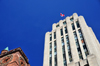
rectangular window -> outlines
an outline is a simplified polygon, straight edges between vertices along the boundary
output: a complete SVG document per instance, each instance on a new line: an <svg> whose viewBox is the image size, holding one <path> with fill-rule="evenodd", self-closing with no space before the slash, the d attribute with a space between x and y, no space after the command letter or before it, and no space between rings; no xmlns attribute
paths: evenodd
<svg viewBox="0 0 100 66"><path fill-rule="evenodd" d="M66 35L66 39L68 40L68 35Z"/></svg>
<svg viewBox="0 0 100 66"><path fill-rule="evenodd" d="M78 29L80 26L78 20L76 23Z"/></svg>
<svg viewBox="0 0 100 66"><path fill-rule="evenodd" d="M54 32L54 39L56 39L56 32Z"/></svg>
<svg viewBox="0 0 100 66"><path fill-rule="evenodd" d="M67 27L65 27L65 34L69 32L67 32Z"/></svg>
<svg viewBox="0 0 100 66"><path fill-rule="evenodd" d="M50 34L50 41L52 41L52 34Z"/></svg>
<svg viewBox="0 0 100 66"><path fill-rule="evenodd" d="M49 66L52 66L52 57L50 57L49 60Z"/></svg>
<svg viewBox="0 0 100 66"><path fill-rule="evenodd" d="M72 25L72 29L75 30L75 27L73 22Z"/></svg>
<svg viewBox="0 0 100 66"><path fill-rule="evenodd" d="M59 23L58 25L55 26L58 27L59 27Z"/></svg>
<svg viewBox="0 0 100 66"><path fill-rule="evenodd" d="M66 25L66 21L62 23L64 24L65 25Z"/></svg>
<svg viewBox="0 0 100 66"><path fill-rule="evenodd" d="M56 41L54 41L54 47L56 50Z"/></svg>
<svg viewBox="0 0 100 66"><path fill-rule="evenodd" d="M69 20L72 21L73 21L73 17Z"/></svg>
<svg viewBox="0 0 100 66"><path fill-rule="evenodd" d="M63 29L60 29L61 35L62 37L63 33Z"/></svg>
<svg viewBox="0 0 100 66"><path fill-rule="evenodd" d="M61 40L63 44L64 42L64 38L62 36Z"/></svg>
<svg viewBox="0 0 100 66"><path fill-rule="evenodd" d="M57 66L57 55L55 55L55 66Z"/></svg>
<svg viewBox="0 0 100 66"><path fill-rule="evenodd" d="M52 47L52 43L50 43L50 50Z"/></svg>

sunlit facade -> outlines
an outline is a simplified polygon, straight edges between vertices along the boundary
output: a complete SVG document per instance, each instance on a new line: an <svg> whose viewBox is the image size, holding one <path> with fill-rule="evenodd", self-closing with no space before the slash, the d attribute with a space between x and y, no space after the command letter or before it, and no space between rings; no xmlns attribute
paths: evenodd
<svg viewBox="0 0 100 66"><path fill-rule="evenodd" d="M54 23L52 26L52 30L51 32L47 32L45 35L45 42L44 53L44 57L43 66L100 66L100 46L98 41L94 33L91 28L92 27L88 27L83 16L78 16L75 12L72 16L68 17L67 16L64 20L60 20L58 23Z"/></svg>

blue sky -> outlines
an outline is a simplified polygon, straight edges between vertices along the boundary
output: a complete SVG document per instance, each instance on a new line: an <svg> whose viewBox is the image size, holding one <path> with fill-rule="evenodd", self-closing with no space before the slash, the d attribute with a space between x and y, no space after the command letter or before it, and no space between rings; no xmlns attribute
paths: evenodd
<svg viewBox="0 0 100 66"><path fill-rule="evenodd" d="M100 7L100 0L0 0L0 51L3 50L7 45L11 51L12 49L16 48L21 47L24 52L29 59L29 62L31 66L41 66L43 65L43 61L44 45L45 33L52 30L52 24L55 23L59 22L59 20L63 19L68 16L70 16L74 13L77 13L79 15L83 15L85 19L88 26L92 27L93 30L96 35L97 39L100 41ZM60 17L60 13L64 13L65 15L65 17Z"/></svg>

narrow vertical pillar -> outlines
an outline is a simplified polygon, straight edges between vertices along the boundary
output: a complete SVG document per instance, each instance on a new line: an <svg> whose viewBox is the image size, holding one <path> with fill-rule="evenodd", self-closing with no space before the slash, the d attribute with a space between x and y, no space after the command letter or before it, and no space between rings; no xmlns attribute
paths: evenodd
<svg viewBox="0 0 100 66"><path fill-rule="evenodd" d="M60 28L59 26L56 30L57 34L56 32L57 36L56 35L57 44L57 54L58 66L63 66L63 57L62 53L63 55L62 51L62 47L61 40Z"/></svg>
<svg viewBox="0 0 100 66"><path fill-rule="evenodd" d="M43 63L44 61L43 66L49 66L49 33L48 31L45 35L45 40L44 53L44 60Z"/></svg>

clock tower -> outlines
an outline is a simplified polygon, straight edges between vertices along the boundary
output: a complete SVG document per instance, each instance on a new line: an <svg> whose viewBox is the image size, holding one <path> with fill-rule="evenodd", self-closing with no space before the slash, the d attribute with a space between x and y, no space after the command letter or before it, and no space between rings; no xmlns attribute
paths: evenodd
<svg viewBox="0 0 100 66"><path fill-rule="evenodd" d="M5 48L5 49L1 51L0 58L0 66L30 66L29 61L28 63L28 59L24 53L21 48L17 48L9 51L8 47Z"/></svg>

